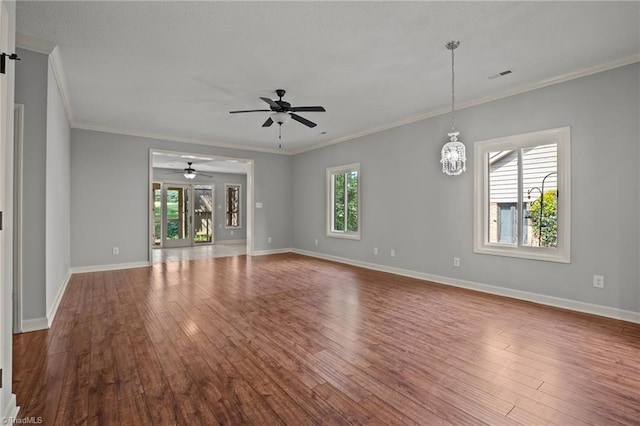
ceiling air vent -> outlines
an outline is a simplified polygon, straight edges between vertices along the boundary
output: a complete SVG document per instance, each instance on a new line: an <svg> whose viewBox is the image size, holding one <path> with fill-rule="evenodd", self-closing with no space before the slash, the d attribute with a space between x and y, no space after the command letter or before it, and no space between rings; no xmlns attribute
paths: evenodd
<svg viewBox="0 0 640 426"><path fill-rule="evenodd" d="M489 76L488 79L493 79L507 75L512 73L512 70L508 69L509 70L505 70L494 75Z"/></svg>

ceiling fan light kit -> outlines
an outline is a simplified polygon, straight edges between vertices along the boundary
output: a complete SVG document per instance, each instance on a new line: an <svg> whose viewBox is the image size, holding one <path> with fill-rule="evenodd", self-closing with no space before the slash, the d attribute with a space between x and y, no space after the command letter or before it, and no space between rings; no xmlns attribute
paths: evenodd
<svg viewBox="0 0 640 426"><path fill-rule="evenodd" d="M280 125L281 125L287 122L291 119L290 115L284 112L278 112L271 114L270 119L274 122Z"/></svg>
<svg viewBox="0 0 640 426"><path fill-rule="evenodd" d="M177 171L174 173L182 173L185 178L189 180L195 179L197 175L198 176L211 178L214 176L206 174L197 172L192 166L194 162L188 162L188 167L184 169L181 171Z"/></svg>
<svg viewBox="0 0 640 426"><path fill-rule="evenodd" d="M183 174L185 178L189 180L193 180L196 176L196 170L191 167L193 163L192 162L188 162L188 167L184 169L184 173Z"/></svg>
<svg viewBox="0 0 640 426"><path fill-rule="evenodd" d="M442 147L441 154L442 172L451 176L461 175L466 169L466 149L464 144L457 139L460 132L455 130L455 84L454 61L454 50L460 45L460 41L452 40L444 46L451 51L451 63L452 87L451 92L452 96L451 105L451 111L452 123L451 132L448 133L449 141Z"/></svg>

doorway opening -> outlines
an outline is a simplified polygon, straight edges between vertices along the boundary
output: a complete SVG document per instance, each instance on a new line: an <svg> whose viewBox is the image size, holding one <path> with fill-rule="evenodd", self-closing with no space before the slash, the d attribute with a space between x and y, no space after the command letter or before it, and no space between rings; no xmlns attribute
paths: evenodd
<svg viewBox="0 0 640 426"><path fill-rule="evenodd" d="M240 254L252 255L253 215L253 160L150 149L149 161L149 262L154 263L166 259L180 259L213 257ZM231 188L236 189L230 199Z"/></svg>

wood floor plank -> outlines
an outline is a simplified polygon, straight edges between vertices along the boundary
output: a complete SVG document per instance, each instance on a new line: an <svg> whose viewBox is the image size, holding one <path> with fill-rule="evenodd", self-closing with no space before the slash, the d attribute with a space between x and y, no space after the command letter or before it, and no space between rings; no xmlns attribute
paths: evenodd
<svg viewBox="0 0 640 426"><path fill-rule="evenodd" d="M146 400L144 395L140 394L128 398L122 399L118 401L118 412L120 424L124 426L153 425L152 420L150 415Z"/></svg>
<svg viewBox="0 0 640 426"><path fill-rule="evenodd" d="M116 392L116 382L115 371L111 368L91 371L90 376L88 414L88 424L92 425L96 424L101 425L107 424L112 425L119 424L118 411L118 402Z"/></svg>
<svg viewBox="0 0 640 426"><path fill-rule="evenodd" d="M201 395L196 384L191 378L188 373L179 373L172 376L168 376L167 378L177 404L184 419L194 424L205 424L212 425L218 423L218 421L205 400Z"/></svg>
<svg viewBox="0 0 640 426"><path fill-rule="evenodd" d="M639 425L640 410L640 325L592 316L292 254L253 257L243 256L158 264L151 267L72 275L51 329L13 336L13 387L22 416L43 417L44 424L198 425L272 424L509 425Z"/></svg>

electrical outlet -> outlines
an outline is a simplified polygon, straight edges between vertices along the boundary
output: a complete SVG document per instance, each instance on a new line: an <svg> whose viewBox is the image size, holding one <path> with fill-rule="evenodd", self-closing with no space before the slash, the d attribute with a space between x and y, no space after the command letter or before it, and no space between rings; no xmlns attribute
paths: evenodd
<svg viewBox="0 0 640 426"><path fill-rule="evenodd" d="M454 257L453 259L453 263L454 267L460 267L460 258L458 257Z"/></svg>
<svg viewBox="0 0 640 426"><path fill-rule="evenodd" d="M391 257L395 257L396 256L396 252L395 249L391 249L390 254Z"/></svg>
<svg viewBox="0 0 640 426"><path fill-rule="evenodd" d="M593 278L593 287L600 288L604 288L604 277L600 275L594 275Z"/></svg>
<svg viewBox="0 0 640 426"><path fill-rule="evenodd" d="M379 253L378 247L374 247L373 249L373 253L374 255L378 255Z"/></svg>
<svg viewBox="0 0 640 426"><path fill-rule="evenodd" d="M272 241L272 237L268 237L267 240L268 243L271 243Z"/></svg>
<svg viewBox="0 0 640 426"><path fill-rule="evenodd" d="M118 255L119 253L119 247L115 246L113 247L112 248L112 254L114 255Z"/></svg>
<svg viewBox="0 0 640 426"><path fill-rule="evenodd" d="M318 239L315 239L314 242L314 243L317 247L318 243Z"/></svg>

